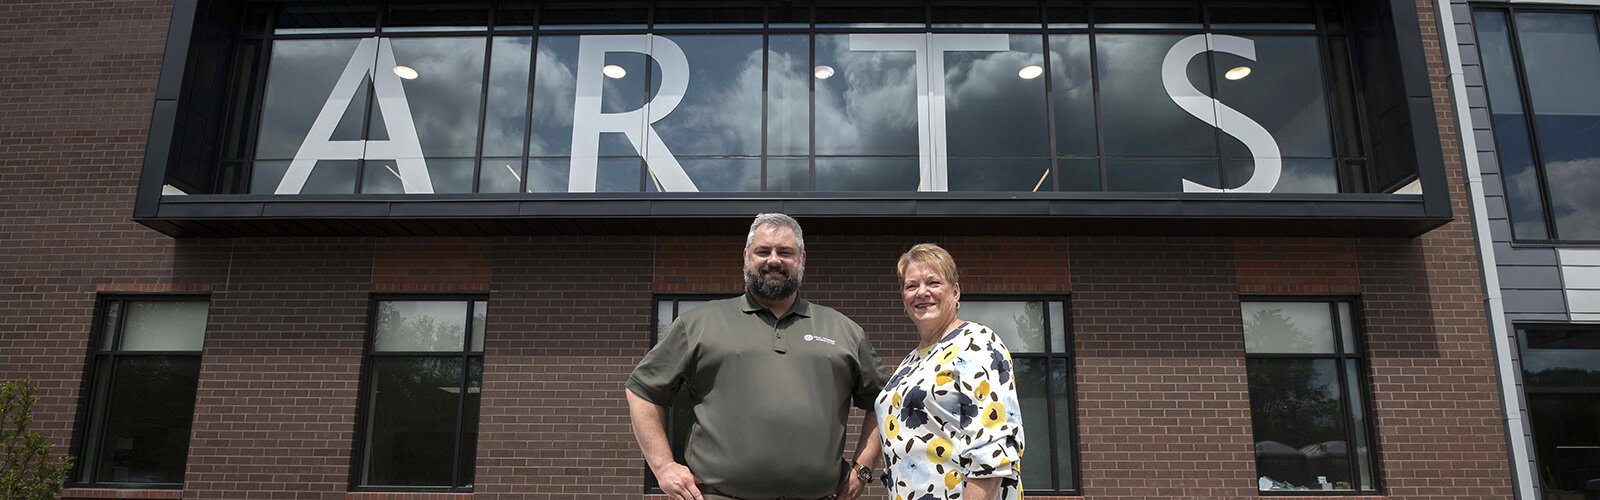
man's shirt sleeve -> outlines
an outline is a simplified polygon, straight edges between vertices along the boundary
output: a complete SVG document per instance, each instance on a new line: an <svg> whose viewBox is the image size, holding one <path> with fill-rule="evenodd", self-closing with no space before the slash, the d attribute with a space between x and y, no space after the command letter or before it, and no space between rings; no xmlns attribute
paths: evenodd
<svg viewBox="0 0 1600 500"><path fill-rule="evenodd" d="M624 386L646 400L663 407L671 406L678 390L691 374L694 354L692 336L687 330L682 317L672 323L659 341L635 368Z"/></svg>
<svg viewBox="0 0 1600 500"><path fill-rule="evenodd" d="M852 399L853 405L869 412L873 411L876 398L883 389L889 377L870 341L860 327L856 326L858 340L856 358L860 375Z"/></svg>

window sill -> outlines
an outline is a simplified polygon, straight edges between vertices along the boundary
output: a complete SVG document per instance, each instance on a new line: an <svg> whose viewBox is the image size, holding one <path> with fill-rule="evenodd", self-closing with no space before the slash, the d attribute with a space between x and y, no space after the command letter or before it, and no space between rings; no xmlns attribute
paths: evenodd
<svg viewBox="0 0 1600 500"><path fill-rule="evenodd" d="M183 496L183 490L163 489L124 489L102 488L65 488L60 493L60 498L64 500L89 499L129 499L152 500L180 500Z"/></svg>
<svg viewBox="0 0 1600 500"><path fill-rule="evenodd" d="M387 492L364 491L360 492L347 492L344 500L470 500L474 494L469 492L459 493L429 492Z"/></svg>

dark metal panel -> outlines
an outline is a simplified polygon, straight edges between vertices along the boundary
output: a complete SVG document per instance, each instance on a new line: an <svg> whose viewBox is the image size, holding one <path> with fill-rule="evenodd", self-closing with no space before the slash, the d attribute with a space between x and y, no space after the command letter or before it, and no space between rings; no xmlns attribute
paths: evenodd
<svg viewBox="0 0 1600 500"><path fill-rule="evenodd" d="M997 201L975 200L930 200L926 202L917 202L916 213L920 215L963 215L970 216L993 215L1007 215L1019 213L1032 214L1046 213L1050 207L1050 200L1009 200Z"/></svg>
<svg viewBox="0 0 1600 500"><path fill-rule="evenodd" d="M430 229L424 224L419 221L413 220L385 220L384 223L378 226L387 229L390 236L428 236L432 235Z"/></svg>
<svg viewBox="0 0 1600 500"><path fill-rule="evenodd" d="M1559 290L1529 290L1503 289L1502 294L1507 312L1522 313L1567 313L1564 294Z"/></svg>
<svg viewBox="0 0 1600 500"><path fill-rule="evenodd" d="M160 210L161 194L172 149L178 112L178 102L174 100L156 100L152 112L149 136L147 140L133 214L134 218L155 217Z"/></svg>
<svg viewBox="0 0 1600 500"><path fill-rule="evenodd" d="M1571 320L1565 313L1520 313L1512 312L1508 310L1505 316L1509 322L1516 323L1551 322L1556 322L1565 323Z"/></svg>
<svg viewBox="0 0 1600 500"><path fill-rule="evenodd" d="M517 215L522 216L591 216L595 214L614 214L621 216L632 214L636 215L646 213L648 200L541 200L520 202Z"/></svg>
<svg viewBox="0 0 1600 500"><path fill-rule="evenodd" d="M509 234L512 232L500 223L500 219L467 219L469 220L458 221L462 226L471 228L470 231L462 230L468 234L479 235L500 235Z"/></svg>
<svg viewBox="0 0 1600 500"><path fill-rule="evenodd" d="M1175 200L1060 200L1051 204L1049 214L1056 216L1079 215L1091 217L1105 216L1110 217L1135 215L1177 216L1183 212L1182 202Z"/></svg>
<svg viewBox="0 0 1600 500"><path fill-rule="evenodd" d="M855 216L911 216L918 213L917 201L911 200L885 200L869 201L846 199L795 199L786 201L781 205L785 213L816 214L847 214Z"/></svg>
<svg viewBox="0 0 1600 500"><path fill-rule="evenodd" d="M391 203L383 201L352 201L320 201L277 203L266 203L261 215L265 217L292 218L390 218Z"/></svg>
<svg viewBox="0 0 1600 500"><path fill-rule="evenodd" d="M1504 265L1558 266L1558 262L1554 248L1548 247L1513 247L1510 243L1494 242L1494 250L1497 264Z"/></svg>
<svg viewBox="0 0 1600 500"><path fill-rule="evenodd" d="M451 221L436 219L419 219L419 222L429 230L429 234L435 235L452 236L460 236L468 234L460 230L457 224ZM469 223L464 225L471 227Z"/></svg>
<svg viewBox="0 0 1600 500"><path fill-rule="evenodd" d="M1509 220L1500 219L1502 220L1489 220L1490 234L1493 239L1509 241L1512 236L1512 227ZM1491 200L1491 204L1497 201Z"/></svg>
<svg viewBox="0 0 1600 500"><path fill-rule="evenodd" d="M351 233L340 227L330 224L326 220L308 219L295 221L301 226L306 228L312 234L320 236L343 236Z"/></svg>
<svg viewBox="0 0 1600 500"><path fill-rule="evenodd" d="M1407 97L1427 97L1431 99L1431 88L1429 84L1429 67L1425 58L1423 38L1420 29L1421 24L1418 16L1416 3L1411 0L1389 0L1389 12L1391 16L1393 33L1395 37L1399 68Z"/></svg>
<svg viewBox="0 0 1600 500"><path fill-rule="evenodd" d="M1559 268L1554 266L1498 266L1498 272L1502 289L1521 289L1525 290L1542 289L1561 290L1562 284Z"/></svg>
<svg viewBox="0 0 1600 500"><path fill-rule="evenodd" d="M407 202L393 202L388 211L388 216L396 218L424 217L433 218L489 218L512 217L518 215L519 205L517 201L486 200L482 201L435 201L411 203Z"/></svg>
<svg viewBox="0 0 1600 500"><path fill-rule="evenodd" d="M718 216L732 213L741 214L747 213L753 216L759 213L781 211L783 202L775 199L737 199L735 200L663 200L651 203L649 210L650 215L659 216Z"/></svg>
<svg viewBox="0 0 1600 500"><path fill-rule="evenodd" d="M1450 220L1427 216L1420 197L1408 195L1243 195L1075 193L1052 196L1003 198L945 197L912 200L909 196L778 199L624 199L587 200L571 199L529 201L345 200L246 197L230 201L225 196L195 196L161 203L161 217L142 220L150 223L190 220L232 221L315 220L339 234L416 235L536 233L541 234L705 234L712 225L736 228L756 212L780 211L811 220L825 220L846 231L857 229L873 234L896 231L910 220L942 224L960 222L971 235L1013 227L1035 231L1045 228L1130 234L1129 227L1155 234L1255 234L1392 235L1415 236ZM246 223L238 226L253 234L261 227ZM503 215L511 205L519 208L516 215ZM323 234L321 225L304 232ZM298 231L292 225L272 232Z"/></svg>
<svg viewBox="0 0 1600 500"><path fill-rule="evenodd" d="M1446 175L1442 147L1443 138L1437 124L1437 117L1431 93L1426 97L1408 97L1407 102L1411 123L1406 128L1411 132L1418 176L1423 192L1424 207L1428 216L1446 218L1452 216L1449 187Z"/></svg>
<svg viewBox="0 0 1600 500"><path fill-rule="evenodd" d="M173 4L172 14L159 78L156 90L156 100L176 100L180 98L185 70L199 6L198 0L175 0Z"/></svg>
<svg viewBox="0 0 1600 500"><path fill-rule="evenodd" d="M1503 198L1496 198L1494 203L1485 203L1487 217L1492 220L1504 220L1508 219L1507 207L1503 202Z"/></svg>
<svg viewBox="0 0 1600 500"><path fill-rule="evenodd" d="M164 202L160 203L158 213L154 216L167 220L202 219L236 219L261 217L265 209L264 203L258 202L240 201L229 203L220 203L216 202L208 203ZM140 220L139 216L134 219Z"/></svg>

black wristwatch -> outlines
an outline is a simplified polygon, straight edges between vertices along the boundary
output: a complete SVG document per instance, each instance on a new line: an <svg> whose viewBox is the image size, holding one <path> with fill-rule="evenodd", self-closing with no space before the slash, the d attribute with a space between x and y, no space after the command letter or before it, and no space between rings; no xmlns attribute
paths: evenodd
<svg viewBox="0 0 1600 500"><path fill-rule="evenodd" d="M855 475L865 483L869 485L872 481L872 468L863 464L857 463L852 466Z"/></svg>

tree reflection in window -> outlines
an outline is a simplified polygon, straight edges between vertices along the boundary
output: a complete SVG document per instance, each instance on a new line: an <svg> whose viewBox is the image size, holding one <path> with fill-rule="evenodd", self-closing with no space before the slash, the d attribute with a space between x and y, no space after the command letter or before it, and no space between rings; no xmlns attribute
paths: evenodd
<svg viewBox="0 0 1600 500"><path fill-rule="evenodd" d="M1349 302L1282 301L1274 302L1244 302L1241 307L1259 488L1264 491L1323 491L1368 492L1376 490L1373 442L1364 409L1365 390L1361 382L1362 360L1357 350L1352 306Z"/></svg>
<svg viewBox="0 0 1600 500"><path fill-rule="evenodd" d="M376 303L373 320L373 337L368 357L362 440L357 459L357 488L370 489L405 487L437 488L453 491L470 491L473 484L483 361L483 341L486 321L486 301L445 300L386 300Z"/></svg>

